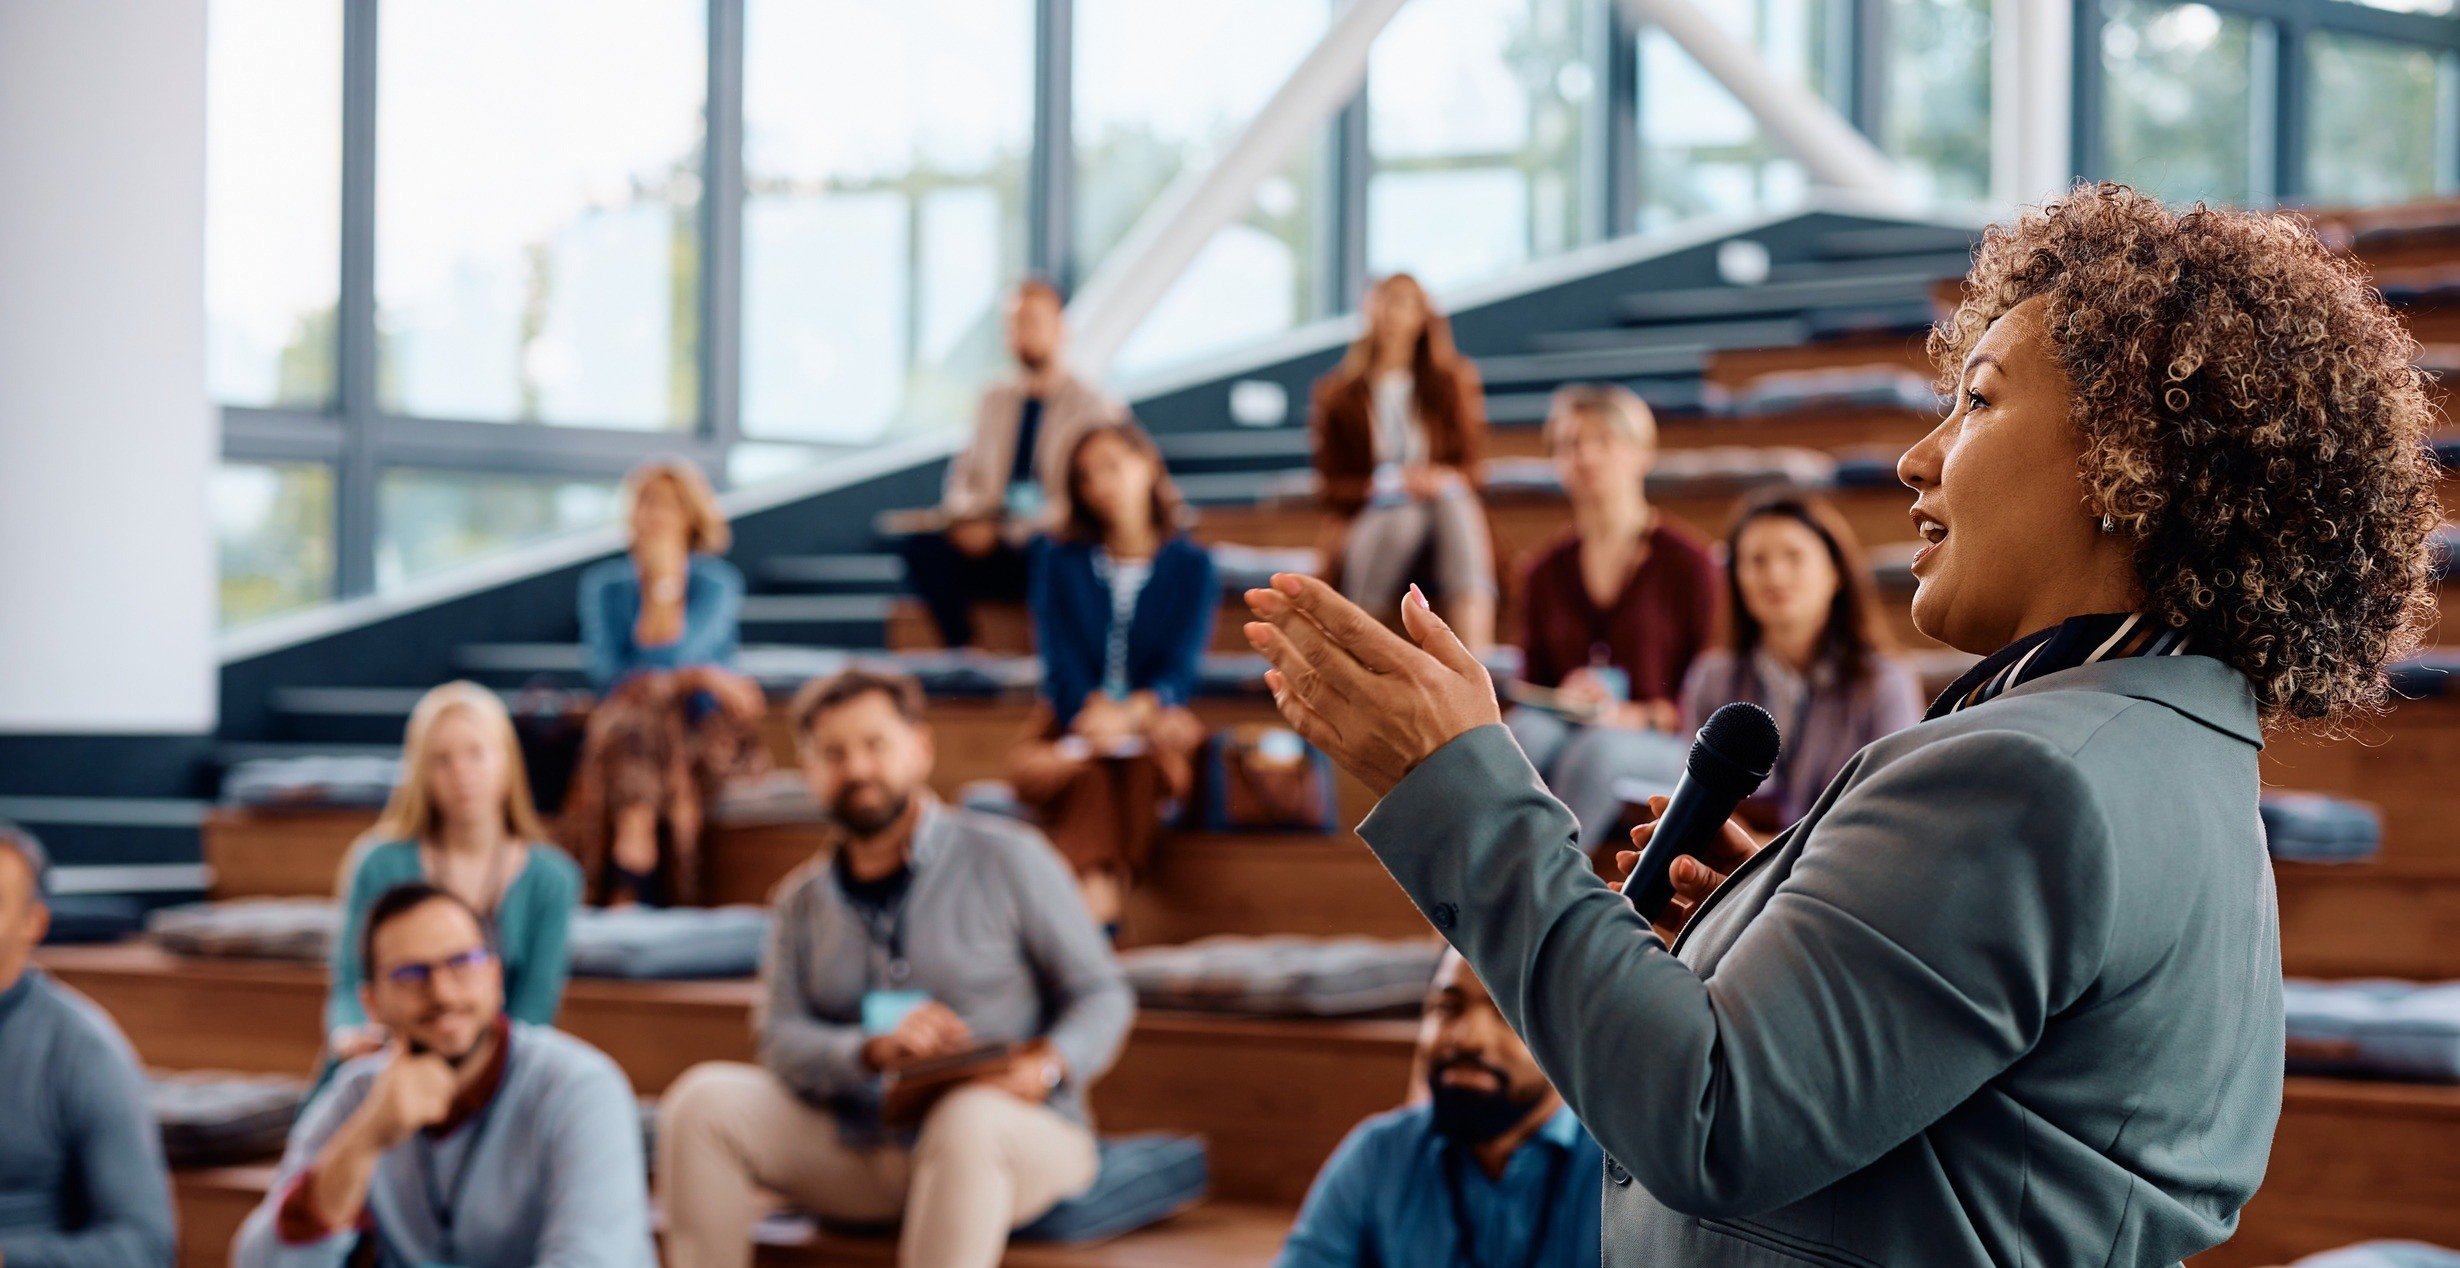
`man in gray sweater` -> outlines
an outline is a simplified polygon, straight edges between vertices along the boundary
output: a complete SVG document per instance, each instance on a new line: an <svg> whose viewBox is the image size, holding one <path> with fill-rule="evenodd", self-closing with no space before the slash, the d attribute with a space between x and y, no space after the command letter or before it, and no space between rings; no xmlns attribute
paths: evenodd
<svg viewBox="0 0 2460 1268"><path fill-rule="evenodd" d="M366 1013L395 1036L385 1051L345 1064L301 1117L270 1195L243 1225L232 1253L234 1268L340 1268L366 1242L384 1267L440 1264L476 1268L655 1268L638 1119L629 1084L611 1060L591 1047L552 1029L510 1022L503 1014L501 973L476 913L451 892L410 882L378 896L361 930Z"/></svg>
<svg viewBox="0 0 2460 1268"><path fill-rule="evenodd" d="M44 890L48 861L33 836L0 822L0 1264L8 1268L169 1268L175 1245L172 1205L159 1137L135 1058L117 1028L98 1008L28 963L50 924Z"/></svg>
<svg viewBox="0 0 2460 1268"><path fill-rule="evenodd" d="M1097 1157L1084 1094L1115 1057L1133 1017L1133 996L1064 863L1031 827L941 806L926 789L934 752L913 681L856 669L806 687L792 711L807 778L834 820L831 846L780 885L757 1035L761 1066L712 1062L684 1074L663 1103L658 1165L672 1268L743 1268L764 1187L828 1218L873 1224L903 1219L899 1261L910 1268L992 1268L1012 1230L1093 1183ZM1016 1045L1010 1058L932 1101L915 1133L886 1130L882 1117L883 1073L992 1043Z"/></svg>

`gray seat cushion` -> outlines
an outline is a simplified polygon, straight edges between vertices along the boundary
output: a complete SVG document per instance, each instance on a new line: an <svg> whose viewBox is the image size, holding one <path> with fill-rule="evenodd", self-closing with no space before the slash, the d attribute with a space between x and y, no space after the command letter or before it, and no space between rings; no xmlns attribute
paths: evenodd
<svg viewBox="0 0 2460 1268"><path fill-rule="evenodd" d="M339 911L331 900L307 898L255 898L181 905L157 910L146 919L147 936L153 943L177 954L216 958L245 958L320 963L327 960L341 921Z"/></svg>
<svg viewBox="0 0 2460 1268"><path fill-rule="evenodd" d="M2290 978L2284 984L2289 1063L2292 1069L2318 1073L2362 1075L2419 1081L2460 1082L2460 981L2424 984L2385 980L2321 982Z"/></svg>
<svg viewBox="0 0 2460 1268"><path fill-rule="evenodd" d="M276 1076L199 1072L155 1073L149 1075L149 1104L161 1131L167 1161L174 1167L222 1166L279 1155L309 1091L304 1081Z"/></svg>
<svg viewBox="0 0 2460 1268"><path fill-rule="evenodd" d="M1121 953L1122 969L1143 1004L1154 1007L1257 1015L1312 1017L1349 1016L1408 1011L1420 1004L1444 946L1435 940L1385 940L1361 937L1339 938L1219 936L1177 946L1140 948Z"/></svg>
<svg viewBox="0 0 2460 1268"><path fill-rule="evenodd" d="M750 977L757 973L772 919L766 908L744 905L709 908L585 908L575 913L569 938L571 971L575 976L647 980Z"/></svg>

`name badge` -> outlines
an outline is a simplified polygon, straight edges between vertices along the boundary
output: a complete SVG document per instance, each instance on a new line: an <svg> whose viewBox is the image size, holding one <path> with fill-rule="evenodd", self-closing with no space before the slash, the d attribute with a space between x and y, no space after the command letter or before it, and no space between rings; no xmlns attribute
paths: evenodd
<svg viewBox="0 0 2460 1268"><path fill-rule="evenodd" d="M865 1035L874 1036L891 1032L914 1010L931 998L926 992L910 990L875 990L865 992L862 1002L862 1027Z"/></svg>

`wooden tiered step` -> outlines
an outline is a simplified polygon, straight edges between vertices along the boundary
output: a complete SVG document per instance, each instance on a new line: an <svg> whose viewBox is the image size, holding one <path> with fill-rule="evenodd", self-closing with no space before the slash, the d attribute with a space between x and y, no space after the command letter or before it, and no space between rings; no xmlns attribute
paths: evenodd
<svg viewBox="0 0 2460 1268"><path fill-rule="evenodd" d="M2243 1268L2287 1263L2302 1256L2360 1241L2381 1238L2412 1238L2447 1246L2460 1246L2460 1087L2292 1077L2285 1090L2283 1111L2264 1184L2242 1215L2239 1231L2228 1244L2193 1259L2191 1268Z"/></svg>
<svg viewBox="0 0 2460 1268"><path fill-rule="evenodd" d="M1250 1268L1267 1262L1278 1250L1295 1214L1288 1206L1213 1201L1204 1203L1163 1222L1109 1242L1083 1246L1019 1243L1003 1257L1004 1268ZM274 1176L271 1164L175 1172L182 1268L222 1268L240 1224L263 1198ZM895 1244L890 1238L830 1236L799 1231L788 1240L763 1240L754 1261L761 1268L887 1268L895 1263Z"/></svg>
<svg viewBox="0 0 2460 1268"><path fill-rule="evenodd" d="M1119 1061L1094 1090L1094 1110L1105 1132L1196 1131L1209 1137L1215 1192L1236 1199L1294 1203L1329 1150L1361 1117L1399 1102L1406 1092L1415 1024L1408 1021L1255 1020L1150 1012L1141 1014ZM40 962L59 979L90 997L115 1018L148 1067L295 1074L311 1069L317 1058L326 975L312 965L186 960L142 944L45 949ZM754 981L628 983L577 978L569 985L558 1025L613 1057L644 1095L657 1095L688 1067L706 1060L753 1060L751 1016L758 989Z"/></svg>
<svg viewBox="0 0 2460 1268"><path fill-rule="evenodd" d="M1285 1206L1297 1200L1328 1151L1359 1118L1399 1101L1411 1068L1413 1023L1254 1021L1150 1013L1141 1019L1121 1061L1096 1090L1095 1108L1105 1131L1196 1130L1211 1141L1216 1190L1227 1198ZM2289 1080L2271 1170L2234 1243L2196 1262L2221 1268L2273 1263L2366 1236L2413 1236L2455 1244L2460 1237L2460 1088L2293 1077ZM296 1012L310 1012L321 986L312 970L272 968L251 975L220 972L130 948L70 948L43 955L54 971L114 1012L148 1063L175 1066L226 1055L264 1056L270 1035L314 1032ZM251 1200L245 1170L183 1175L180 1192L193 1214L186 1234L191 1248L210 1245L216 1221L228 1228ZM721 1022L717 1011L646 1004L672 1013L659 1030L669 1042L739 1059L748 1045L742 1005ZM642 1036L599 1031L591 1008L568 1009L567 1024L638 1073ZM575 983L577 997L602 987L650 998L661 992L638 984ZM212 1045L175 1032L199 1028L234 1032L240 1042ZM280 985L274 990L231 992L223 984L240 976ZM136 979L151 977L162 990L151 1000L137 995ZM189 1011L166 1014L160 996L185 996ZM1142 1263L1146 1260L1010 1260L1014 1263ZM1243 1232L1271 1244L1262 1226L1240 1221ZM779 1259L778 1263L868 1262L860 1259Z"/></svg>

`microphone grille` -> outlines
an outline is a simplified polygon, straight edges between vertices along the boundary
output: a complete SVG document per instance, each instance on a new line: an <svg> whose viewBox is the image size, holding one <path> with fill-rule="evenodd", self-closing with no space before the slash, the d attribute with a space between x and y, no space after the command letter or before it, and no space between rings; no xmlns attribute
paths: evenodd
<svg viewBox="0 0 2460 1268"><path fill-rule="evenodd" d="M1775 720L1765 709L1753 703L1738 701L1723 705L1713 713L1699 732L1697 744L1712 750L1727 761L1764 777L1774 768L1780 749L1779 729Z"/></svg>

